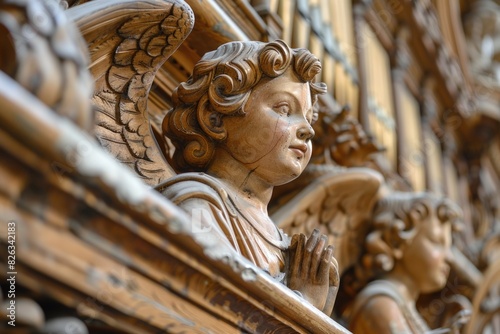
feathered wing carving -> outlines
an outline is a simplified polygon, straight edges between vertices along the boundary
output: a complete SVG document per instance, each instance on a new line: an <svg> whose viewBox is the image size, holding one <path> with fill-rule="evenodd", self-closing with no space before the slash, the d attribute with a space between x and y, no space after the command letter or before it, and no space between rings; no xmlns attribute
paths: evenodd
<svg viewBox="0 0 500 334"><path fill-rule="evenodd" d="M115 155L117 159L131 168L147 183L153 186L174 175L173 169L167 164L152 134L147 109L148 94L158 69L179 46L190 32L194 24L194 16L189 6L180 0L100 0L86 3L69 9L69 14L77 24L88 44L91 60L90 70L95 79L95 91L93 99L96 110L96 123L95 134L102 145Z"/></svg>
<svg viewBox="0 0 500 334"><path fill-rule="evenodd" d="M372 170L364 168L350 168L345 170L321 176L311 183L292 199L275 212L272 216L273 221L289 235L303 233L308 236L317 227L321 232L329 236L329 241L335 248L334 255L338 262L341 273L358 260L367 228L366 223L371 215L373 207L379 195L379 190L384 178L378 173Z"/></svg>

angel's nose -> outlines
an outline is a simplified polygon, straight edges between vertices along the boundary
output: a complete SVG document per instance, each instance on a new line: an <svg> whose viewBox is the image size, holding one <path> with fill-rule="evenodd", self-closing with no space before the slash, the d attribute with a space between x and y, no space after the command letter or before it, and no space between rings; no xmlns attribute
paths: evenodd
<svg viewBox="0 0 500 334"><path fill-rule="evenodd" d="M300 126L297 131L297 137L301 140L307 141L308 140L312 139L315 133L311 125L307 124L307 125Z"/></svg>

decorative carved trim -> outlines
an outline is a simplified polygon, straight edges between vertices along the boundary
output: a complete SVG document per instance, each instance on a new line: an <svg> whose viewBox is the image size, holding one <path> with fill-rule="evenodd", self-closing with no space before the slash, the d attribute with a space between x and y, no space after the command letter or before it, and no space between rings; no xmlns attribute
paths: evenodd
<svg viewBox="0 0 500 334"><path fill-rule="evenodd" d="M74 24L67 19L56 1L17 1L7 0L0 3L2 14L0 18L0 25L2 48L2 56L0 62L0 69L8 74L55 112L71 120L85 130L91 132L93 128L93 114L89 100L93 86L92 79L87 70L89 60L87 55L86 46Z"/></svg>
<svg viewBox="0 0 500 334"><path fill-rule="evenodd" d="M500 286L500 261L497 261L492 264L484 274L484 278L475 294L473 302L473 307L471 319L465 331L466 334L483 333L486 327L494 318L495 315L497 318L500 313L500 305L498 295L498 290Z"/></svg>

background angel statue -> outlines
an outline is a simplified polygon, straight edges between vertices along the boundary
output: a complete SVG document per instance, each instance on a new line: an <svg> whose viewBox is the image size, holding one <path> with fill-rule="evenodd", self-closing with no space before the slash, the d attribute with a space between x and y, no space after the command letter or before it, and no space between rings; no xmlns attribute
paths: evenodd
<svg viewBox="0 0 500 334"><path fill-rule="evenodd" d="M370 229L365 239L363 254L350 279L346 279L346 286L357 293L352 306L348 309L349 327L355 333L426 333L430 330L416 308L416 301L420 294L437 291L445 287L450 270L451 252L451 232L461 214L461 210L451 200L427 193L412 193L394 192L384 197L377 203Z"/></svg>
<svg viewBox="0 0 500 334"><path fill-rule="evenodd" d="M327 245L327 237L315 230L308 239L304 234L294 235L291 241L269 218L267 208L274 187L291 181L301 174L311 157L313 130L311 125L316 116L314 106L318 95L326 92L325 84L312 82L321 69L319 60L305 49L291 49L281 40L269 43L253 42L233 42L222 45L215 51L207 53L196 65L191 78L176 89L172 95L173 107L164 118L163 131L176 148L169 162L178 174L157 187L165 196L191 215L200 231L211 230L207 236L227 244L274 277L282 281L328 315L332 310L338 278L336 261L332 256L333 248Z"/></svg>

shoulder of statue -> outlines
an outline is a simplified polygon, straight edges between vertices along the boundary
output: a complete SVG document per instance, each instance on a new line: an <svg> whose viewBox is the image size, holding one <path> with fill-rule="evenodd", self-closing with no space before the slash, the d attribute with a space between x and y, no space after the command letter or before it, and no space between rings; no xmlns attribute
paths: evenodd
<svg viewBox="0 0 500 334"><path fill-rule="evenodd" d="M221 210L225 211L227 210L232 217L237 215L235 207L229 194L222 182L211 176L200 172L190 172L188 173L179 174L158 185L158 186L154 188L171 201L178 205L187 200L192 199L199 199L204 200L214 205Z"/></svg>
<svg viewBox="0 0 500 334"><path fill-rule="evenodd" d="M371 282L360 292L360 296L369 299L369 298L381 295L387 296L395 300L399 304L405 303L403 297L397 292L397 288L393 282L386 280L380 279Z"/></svg>
<svg viewBox="0 0 500 334"><path fill-rule="evenodd" d="M396 288L392 282L385 280L376 280L371 282L357 294L352 310L351 314L351 318L353 318L372 300L377 297L387 297L395 302L400 308L404 306L404 300L402 296L398 293Z"/></svg>

